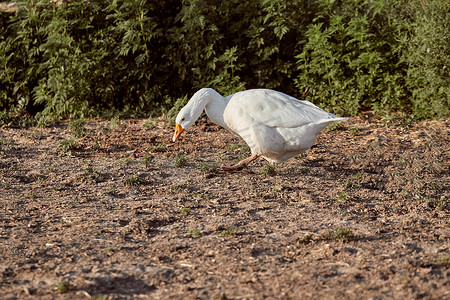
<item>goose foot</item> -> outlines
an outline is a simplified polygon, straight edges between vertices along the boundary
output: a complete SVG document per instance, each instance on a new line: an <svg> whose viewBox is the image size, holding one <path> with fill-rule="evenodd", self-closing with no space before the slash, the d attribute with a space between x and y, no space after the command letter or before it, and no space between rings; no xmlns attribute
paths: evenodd
<svg viewBox="0 0 450 300"><path fill-rule="evenodd" d="M238 165L230 166L231 167L222 166L221 168L223 171L232 172L240 171L244 169L244 168L248 168L248 166L246 165L242 165L236 164Z"/></svg>
<svg viewBox="0 0 450 300"><path fill-rule="evenodd" d="M259 155L253 155L241 161L237 164L230 167L221 166L223 167L221 167L223 171L232 172L240 171L244 169L244 168L248 168L248 164L259 157Z"/></svg>

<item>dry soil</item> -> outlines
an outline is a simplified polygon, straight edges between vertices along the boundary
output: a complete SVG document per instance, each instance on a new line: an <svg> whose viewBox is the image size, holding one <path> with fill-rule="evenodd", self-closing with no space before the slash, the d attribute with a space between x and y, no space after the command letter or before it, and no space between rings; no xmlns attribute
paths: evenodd
<svg viewBox="0 0 450 300"><path fill-rule="evenodd" d="M177 143L171 143L172 131L163 120L122 120L118 122L91 120L85 126L63 123L47 128L2 128L0 134L0 299L7 299L369 299L450 299L450 285L449 120L429 121L407 126L386 126L375 120L352 118L322 132L315 146L305 154L273 167L261 159L242 172L228 173L216 170L218 166L232 164L250 154L248 148L237 138L204 120L182 135Z"/></svg>

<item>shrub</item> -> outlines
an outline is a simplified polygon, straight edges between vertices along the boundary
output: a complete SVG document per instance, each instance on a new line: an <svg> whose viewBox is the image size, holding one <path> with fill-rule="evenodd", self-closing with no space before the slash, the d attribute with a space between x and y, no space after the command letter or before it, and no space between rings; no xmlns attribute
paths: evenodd
<svg viewBox="0 0 450 300"><path fill-rule="evenodd" d="M404 83L405 69L405 63L400 60L401 54L401 44L397 37L405 35L406 29L403 22L394 21L395 10L402 4L380 1L359 1L345 0L343 1L321 1L320 9L312 23L308 25L305 35L305 39L299 42L296 66L300 72L295 81L298 88L303 90L309 87L311 91L306 95L314 102L338 114L355 115L362 109L367 108L374 109L380 112L386 109L408 109L407 105L402 103L407 93Z"/></svg>
<svg viewBox="0 0 450 300"><path fill-rule="evenodd" d="M412 93L411 101L413 114L421 119L428 118L445 118L450 116L450 14L450 3L445 1L433 0L425 2L417 0L411 5L413 20L410 27L412 34L407 42L405 46L404 59L408 64L406 80L406 84Z"/></svg>
<svg viewBox="0 0 450 300"><path fill-rule="evenodd" d="M100 1L78 0L61 2L50 0L24 0L15 14L0 13L0 102L0 123L9 123L21 116L35 117L41 125L63 118L80 118L117 115L140 116L165 112L179 99L175 106L179 107L200 87L211 87L226 95L245 89L259 87L276 89L298 97L308 88L307 99L333 112L344 115L357 115L361 110L372 109L381 113L400 110L416 119L449 117L449 45L450 3L438 0L423 1L343 0L286 1L278 0L239 1L199 0L130 0ZM30 125L21 118L18 123Z"/></svg>

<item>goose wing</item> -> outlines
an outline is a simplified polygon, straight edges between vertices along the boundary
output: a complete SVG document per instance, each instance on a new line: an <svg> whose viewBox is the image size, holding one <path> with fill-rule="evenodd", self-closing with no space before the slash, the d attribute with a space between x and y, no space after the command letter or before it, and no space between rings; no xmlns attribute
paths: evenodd
<svg viewBox="0 0 450 300"><path fill-rule="evenodd" d="M256 123L263 124L270 127L275 127L292 128L314 123L323 123L341 119L330 113L324 111L308 101L298 99L277 91L264 89L257 89L240 92L231 95L228 106L238 113L248 114Z"/></svg>

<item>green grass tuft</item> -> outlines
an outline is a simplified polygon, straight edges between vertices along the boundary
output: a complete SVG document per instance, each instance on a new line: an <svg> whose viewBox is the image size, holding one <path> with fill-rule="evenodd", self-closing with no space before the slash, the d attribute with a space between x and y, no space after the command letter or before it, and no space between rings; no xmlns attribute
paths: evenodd
<svg viewBox="0 0 450 300"><path fill-rule="evenodd" d="M204 235L204 233L200 231L200 230L196 228L191 228L193 229L189 229L188 233L190 233L188 234L195 238L198 237L200 237Z"/></svg>
<svg viewBox="0 0 450 300"><path fill-rule="evenodd" d="M437 262L444 265L450 265L450 256L443 256L445 257L441 257L437 258Z"/></svg>
<svg viewBox="0 0 450 300"><path fill-rule="evenodd" d="M313 242L314 236L312 234L308 234L298 239L297 241L302 244L309 244L312 240Z"/></svg>
<svg viewBox="0 0 450 300"><path fill-rule="evenodd" d="M177 154L174 160L174 163L175 167L182 167L186 165L189 159L189 158L180 154Z"/></svg>
<svg viewBox="0 0 450 300"><path fill-rule="evenodd" d="M58 293L62 294L76 289L77 288L73 285L67 282L60 282L54 286L54 291L56 291Z"/></svg>
<svg viewBox="0 0 450 300"><path fill-rule="evenodd" d="M154 160L154 156L152 155L148 155L150 156L146 156L141 159L141 160L139 161L147 167L149 167L153 161Z"/></svg>
<svg viewBox="0 0 450 300"><path fill-rule="evenodd" d="M242 228L240 227L235 226L223 230L219 235L225 237L235 237Z"/></svg>
<svg viewBox="0 0 450 300"><path fill-rule="evenodd" d="M218 165L217 163L207 164L209 163L204 163L200 165L199 169L202 174L207 175L212 175L217 173L218 171Z"/></svg>
<svg viewBox="0 0 450 300"><path fill-rule="evenodd" d="M125 185L130 186L138 186L143 184L146 183L146 180L137 175L133 175L131 176L125 180Z"/></svg>
<svg viewBox="0 0 450 300"><path fill-rule="evenodd" d="M268 163L259 170L258 174L266 176L274 176L276 175L276 171L274 166L272 164Z"/></svg>
<svg viewBox="0 0 450 300"><path fill-rule="evenodd" d="M338 193L335 199L335 202L340 203L345 203L349 200L349 196L348 193L344 192L338 192Z"/></svg>
<svg viewBox="0 0 450 300"><path fill-rule="evenodd" d="M341 227L335 231L331 231L325 234L324 235L323 237L328 240L333 240L344 243L348 242L353 241L355 237L352 231L349 229L342 227Z"/></svg>
<svg viewBox="0 0 450 300"><path fill-rule="evenodd" d="M64 139L58 144L58 148L64 153L66 153L74 150L75 148L76 143L76 139L73 137L68 139Z"/></svg>
<svg viewBox="0 0 450 300"><path fill-rule="evenodd" d="M75 138L80 138L84 136L85 136L86 132L85 126L85 122L83 118L78 118L80 119L75 119L71 121L68 125L68 128L71 132Z"/></svg>
<svg viewBox="0 0 450 300"><path fill-rule="evenodd" d="M181 209L180 214L183 215L189 215L191 212L191 208L185 207Z"/></svg>

